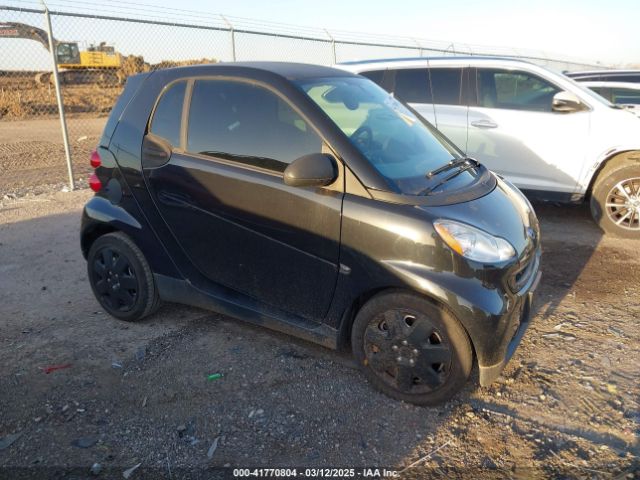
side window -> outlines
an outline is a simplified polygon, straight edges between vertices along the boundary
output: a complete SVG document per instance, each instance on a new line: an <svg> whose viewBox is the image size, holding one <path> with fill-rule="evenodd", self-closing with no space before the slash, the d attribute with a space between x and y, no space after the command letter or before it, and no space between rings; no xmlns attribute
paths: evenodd
<svg viewBox="0 0 640 480"><path fill-rule="evenodd" d="M281 172L294 160L301 156L322 151L322 140L315 132L291 106L275 94L262 87L239 81L217 80L196 80L194 84L189 112L187 148L189 152L221 158Z"/></svg>
<svg viewBox="0 0 640 480"><path fill-rule="evenodd" d="M607 81L630 82L640 82L640 75L628 74L616 74L612 75L603 76L603 80Z"/></svg>
<svg viewBox="0 0 640 480"><path fill-rule="evenodd" d="M599 95L608 100L611 101L611 97L610 95L609 88L599 87L589 87L590 89Z"/></svg>
<svg viewBox="0 0 640 480"><path fill-rule="evenodd" d="M552 97L561 90L547 81L535 75L524 72L494 69L478 69L477 76L478 103L480 107L530 111L552 112Z"/></svg>
<svg viewBox="0 0 640 480"><path fill-rule="evenodd" d="M77 44L73 43L59 43L56 48L56 55L58 63L79 63L79 52Z"/></svg>
<svg viewBox="0 0 640 480"><path fill-rule="evenodd" d="M466 105L466 101L463 89L463 73L465 70L461 68L430 68L431 87L433 91L433 103L443 105Z"/></svg>
<svg viewBox="0 0 640 480"><path fill-rule="evenodd" d="M371 80L380 86L382 87L385 70L375 70L377 71L372 71L362 72L358 75L361 75Z"/></svg>
<svg viewBox="0 0 640 480"><path fill-rule="evenodd" d="M180 136L181 122L183 103L186 86L186 82L182 81L173 85L163 93L155 109L149 130L150 132L163 138L170 142L173 147L180 147Z"/></svg>
<svg viewBox="0 0 640 480"><path fill-rule="evenodd" d="M640 89L621 88L611 87L611 99L613 103L624 104L629 104L640 105Z"/></svg>
<svg viewBox="0 0 640 480"><path fill-rule="evenodd" d="M432 103L431 90L429 83L428 72L427 68L401 69L395 71L395 80L394 95L399 99L405 102L412 103Z"/></svg>

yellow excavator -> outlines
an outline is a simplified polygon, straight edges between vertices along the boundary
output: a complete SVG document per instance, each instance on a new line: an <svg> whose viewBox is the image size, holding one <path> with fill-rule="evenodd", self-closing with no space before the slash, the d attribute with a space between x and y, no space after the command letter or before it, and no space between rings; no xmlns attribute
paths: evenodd
<svg viewBox="0 0 640 480"><path fill-rule="evenodd" d="M120 70L124 59L121 54L115 51L114 47L102 42L96 46L92 45L85 50L80 50L77 42L63 42L53 39L54 48L59 71L60 81L65 84L95 83L103 85L121 85L126 77ZM38 41L49 51L49 42L47 32L39 28L17 22L0 22L0 38L20 38ZM49 84L52 76L51 72L44 72L36 74L35 81L40 84Z"/></svg>

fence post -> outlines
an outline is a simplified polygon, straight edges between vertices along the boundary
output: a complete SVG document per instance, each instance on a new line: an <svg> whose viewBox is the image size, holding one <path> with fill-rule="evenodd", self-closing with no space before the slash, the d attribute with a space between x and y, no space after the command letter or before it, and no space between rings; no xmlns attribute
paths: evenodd
<svg viewBox="0 0 640 480"><path fill-rule="evenodd" d="M333 58L333 64L337 64L336 47L336 43L334 38L329 32L327 29L323 29L331 41Z"/></svg>
<svg viewBox="0 0 640 480"><path fill-rule="evenodd" d="M52 61L52 70L55 88L60 121L67 166L69 182L69 189L74 191L75 187L69 143L67 127L63 101L62 97L57 65L55 42L53 35L51 20L48 8L44 0L40 0L44 10L46 22L48 38L49 49Z"/></svg>
<svg viewBox="0 0 640 480"><path fill-rule="evenodd" d="M234 25L229 22L225 16L220 14L220 15L228 27L230 31L231 37L232 57L233 61L236 61L236 52L235 35L235 31L233 26Z"/></svg>

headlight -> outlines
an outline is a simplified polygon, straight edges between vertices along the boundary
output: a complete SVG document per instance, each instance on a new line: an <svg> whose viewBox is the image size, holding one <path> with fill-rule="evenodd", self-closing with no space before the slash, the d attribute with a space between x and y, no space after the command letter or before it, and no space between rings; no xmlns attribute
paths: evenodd
<svg viewBox="0 0 640 480"><path fill-rule="evenodd" d="M512 258L516 255L515 249L509 242L502 238L496 237L469 225L450 220L441 220L434 221L434 225L436 230L444 242L453 250L468 259L479 262L496 262L508 260Z"/></svg>

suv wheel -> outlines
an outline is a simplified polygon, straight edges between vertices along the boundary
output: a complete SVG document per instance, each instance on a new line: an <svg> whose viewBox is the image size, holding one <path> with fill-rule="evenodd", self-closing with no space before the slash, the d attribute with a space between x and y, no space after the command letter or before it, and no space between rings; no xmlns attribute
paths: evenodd
<svg viewBox="0 0 640 480"><path fill-rule="evenodd" d="M376 296L363 306L355 318L352 330L352 347L355 358L369 381L384 393L393 398L420 405L434 405L447 401L463 387L472 371L473 355L469 338L460 323L448 312L425 299L408 293L389 293Z"/></svg>
<svg viewBox="0 0 640 480"><path fill-rule="evenodd" d="M617 164L612 168L604 171L595 183L592 194L590 206L594 219L605 232L627 238L640 238L640 162L629 159Z"/></svg>
<svg viewBox="0 0 640 480"><path fill-rule="evenodd" d="M119 319L127 321L137 321L150 314L159 307L159 299L152 272L142 252L128 236L120 232L103 235L96 240L91 247L87 258L88 274L91 286L95 296L103 308L111 315Z"/></svg>

